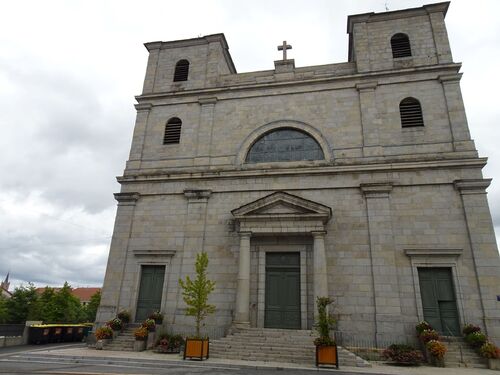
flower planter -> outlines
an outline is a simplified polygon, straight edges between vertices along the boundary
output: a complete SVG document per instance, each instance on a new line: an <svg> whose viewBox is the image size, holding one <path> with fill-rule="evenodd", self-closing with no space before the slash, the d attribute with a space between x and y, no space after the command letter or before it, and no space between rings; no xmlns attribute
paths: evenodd
<svg viewBox="0 0 500 375"><path fill-rule="evenodd" d="M337 370L339 367L338 358L337 345L331 345L327 346L317 345L316 348L316 366L323 365L336 366Z"/></svg>
<svg viewBox="0 0 500 375"><path fill-rule="evenodd" d="M488 368L492 370L495 370L500 371L500 359L490 359L492 358L488 359Z"/></svg>
<svg viewBox="0 0 500 375"><path fill-rule="evenodd" d="M138 352L143 351L146 349L146 341L142 340L135 340L134 343L134 351Z"/></svg>
<svg viewBox="0 0 500 375"><path fill-rule="evenodd" d="M98 350L103 350L104 347L109 344L112 340L110 339L102 339L97 341L95 345L95 349Z"/></svg>
<svg viewBox="0 0 500 375"><path fill-rule="evenodd" d="M430 360L432 365L436 367L445 367L445 363L443 358L437 358L431 355L430 356L431 360Z"/></svg>
<svg viewBox="0 0 500 375"><path fill-rule="evenodd" d="M183 359L189 358L190 359L194 359L201 360L209 358L209 339L200 339L186 338L184 350L184 354Z"/></svg>

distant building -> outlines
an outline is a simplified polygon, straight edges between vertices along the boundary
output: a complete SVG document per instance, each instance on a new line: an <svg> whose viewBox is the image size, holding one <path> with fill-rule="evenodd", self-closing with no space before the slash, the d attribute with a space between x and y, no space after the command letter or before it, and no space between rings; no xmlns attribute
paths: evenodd
<svg viewBox="0 0 500 375"><path fill-rule="evenodd" d="M9 278L9 273L8 273L5 279L5 280L0 283L0 295L5 298L10 298L12 294L8 291L10 285Z"/></svg>
<svg viewBox="0 0 500 375"><path fill-rule="evenodd" d="M84 306L85 306L89 303L91 298L93 295L101 290L101 288L91 287L84 287L80 288L76 288L71 290L71 294L80 300L80 303ZM42 294L46 289L46 287L42 287L40 288L36 288L37 295L38 294ZM55 291L58 291L62 288L58 287L54 287L56 288L51 288Z"/></svg>

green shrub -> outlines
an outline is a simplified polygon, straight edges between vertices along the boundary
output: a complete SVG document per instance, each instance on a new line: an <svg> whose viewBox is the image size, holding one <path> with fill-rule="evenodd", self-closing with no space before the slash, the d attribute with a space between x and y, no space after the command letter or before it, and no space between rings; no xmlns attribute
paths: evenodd
<svg viewBox="0 0 500 375"><path fill-rule="evenodd" d="M475 348L479 348L484 344L486 343L487 339L486 335L480 331L476 331L471 333L466 336L465 337L466 342L468 342L471 346Z"/></svg>
<svg viewBox="0 0 500 375"><path fill-rule="evenodd" d="M409 345L401 344L392 344L389 348L385 349L382 354L382 358L393 361L397 363L412 365L416 365L420 363L424 360L422 353L420 351Z"/></svg>

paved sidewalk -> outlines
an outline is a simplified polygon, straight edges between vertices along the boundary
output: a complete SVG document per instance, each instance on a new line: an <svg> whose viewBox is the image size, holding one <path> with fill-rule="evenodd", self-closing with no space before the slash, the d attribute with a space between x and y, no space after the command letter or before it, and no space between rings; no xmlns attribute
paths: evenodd
<svg viewBox="0 0 500 375"><path fill-rule="evenodd" d="M91 359L110 360L114 359L122 361L139 362L159 362L186 363L180 354L165 354L155 353L151 351L135 352L97 350L90 348L83 347L71 348L58 348L43 350L39 347L32 347L37 351L31 352L34 354L51 356L78 360L79 359ZM377 362L371 362L372 368L349 367L340 365L340 370L346 372L370 374L405 375L425 375L429 374L446 375L500 375L500 372L486 369L462 368L439 368L426 366L410 367L392 366ZM304 370L317 370L314 365L309 366L275 362L245 361L237 360L209 359L202 362L196 361L195 363L199 365L206 364L212 366L220 365L227 367L270 368L295 369ZM320 369L323 371L337 371L334 369Z"/></svg>

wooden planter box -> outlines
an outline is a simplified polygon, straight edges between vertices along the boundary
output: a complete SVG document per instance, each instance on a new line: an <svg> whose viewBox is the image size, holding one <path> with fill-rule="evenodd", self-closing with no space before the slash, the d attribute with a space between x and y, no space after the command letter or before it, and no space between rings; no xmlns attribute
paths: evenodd
<svg viewBox="0 0 500 375"><path fill-rule="evenodd" d="M199 360L208 359L209 357L209 339L198 339L186 338L184 350L184 354L183 358L195 359Z"/></svg>
<svg viewBox="0 0 500 375"><path fill-rule="evenodd" d="M333 345L331 346L316 346L316 366L323 365L335 366L338 370L339 366L338 359L337 345Z"/></svg>
<svg viewBox="0 0 500 375"><path fill-rule="evenodd" d="M500 359L488 359L488 368L492 370L496 370L500 371Z"/></svg>

